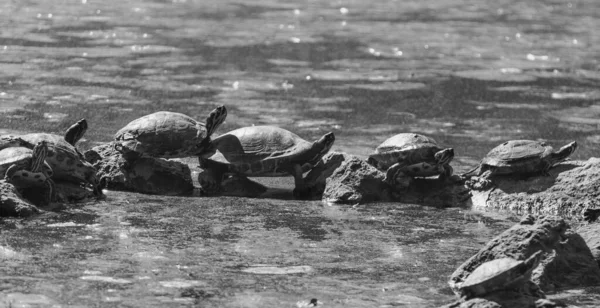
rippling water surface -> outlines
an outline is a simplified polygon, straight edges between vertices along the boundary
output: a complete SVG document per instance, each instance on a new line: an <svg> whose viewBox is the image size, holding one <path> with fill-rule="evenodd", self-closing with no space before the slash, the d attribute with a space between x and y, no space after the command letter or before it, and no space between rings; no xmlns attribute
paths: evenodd
<svg viewBox="0 0 600 308"><path fill-rule="evenodd" d="M108 1L83 0L5 1L0 6L0 134L36 131L60 132L77 120L85 116L91 127L81 145L84 149L111 139L115 131L136 117L160 110L180 111L202 120L212 108L223 103L230 111L226 122L217 133L249 125L269 124L285 127L310 140L332 130L337 138L333 149L366 156L384 139L399 132L422 132L456 149L455 170L471 168L492 147L508 139L542 139L559 146L575 139L580 145L574 159L596 156L600 148L600 2L592 0L570 1L268 1ZM297 301L317 298L329 307L431 307L453 300L446 282L449 273L510 222L501 217L484 217L458 209L436 209L394 204L331 207L311 202L225 198L165 198L111 192L106 202L70 207L29 220L2 222L0 248L0 293L0 304L59 305L69 307L90 305L150 307L186 305L237 307L294 307Z"/></svg>

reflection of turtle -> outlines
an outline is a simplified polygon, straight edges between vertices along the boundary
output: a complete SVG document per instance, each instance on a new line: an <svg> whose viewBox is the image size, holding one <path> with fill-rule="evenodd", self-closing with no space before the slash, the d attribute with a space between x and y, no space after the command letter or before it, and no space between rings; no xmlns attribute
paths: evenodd
<svg viewBox="0 0 600 308"><path fill-rule="evenodd" d="M210 138L214 131L223 123L228 113L223 105L213 110L208 116L205 123L199 122L186 115L179 113L163 111L150 114L134 120L118 131L114 136L116 143L116 149L123 153L133 154L134 157L139 154L143 154L154 157L174 158L181 157L197 156L206 150L210 142Z"/></svg>
<svg viewBox="0 0 600 308"><path fill-rule="evenodd" d="M294 196L303 198L308 192L302 174L313 168L330 149L335 140L334 134L330 132L314 142L308 142L297 135L284 129L272 126L253 126L238 129L219 136L212 141L211 152L201 157L200 161L201 165L211 176L199 179L201 185L209 190L219 187L225 175L232 175L256 177L267 177L292 175L295 179L295 185Z"/></svg>
<svg viewBox="0 0 600 308"><path fill-rule="evenodd" d="M438 145L434 139L419 134L409 133L402 133L389 138L376 148L375 152L369 156L368 161L370 164L381 170L386 171L385 181L394 186L398 183L398 179L402 177L423 177L439 175L442 180L449 177L453 174L453 169L449 164L454 156L454 150L451 148L443 148Z"/></svg>
<svg viewBox="0 0 600 308"><path fill-rule="evenodd" d="M470 186L475 189L485 189L491 185L491 181L489 178L493 175L528 174L541 173L547 175L549 169L558 163L565 160L574 152L577 147L577 142L572 142L562 147L558 151L554 152L552 147L548 145L544 142L528 140L510 140L494 148L486 155L478 166L462 175L464 177L476 172L477 176L472 178L469 182Z"/></svg>
<svg viewBox="0 0 600 308"><path fill-rule="evenodd" d="M43 200L44 205L49 204L53 198L55 192L54 188L54 184L51 178L53 174L52 169L45 161L48 151L48 146L46 142L42 141L37 144L33 149L18 146L5 148L0 151L0 175L4 175L4 179L18 188L39 187L44 187L45 189Z"/></svg>
<svg viewBox="0 0 600 308"><path fill-rule="evenodd" d="M83 156L74 145L83 135L87 127L86 121L82 119L69 128L64 136L44 133L35 133L23 135L17 138L23 140L31 144L36 144L42 141L48 142L48 152L46 160L52 168L54 172L54 179L77 183L85 182L92 185L95 195L99 197L102 195L100 184L96 177L96 170Z"/></svg>
<svg viewBox="0 0 600 308"><path fill-rule="evenodd" d="M485 262L475 269L464 281L458 289L460 294L466 299L476 297L499 290L519 289L527 284L531 278L532 272L538 265L543 254L542 251L538 251L524 261L519 261L512 258L503 258Z"/></svg>

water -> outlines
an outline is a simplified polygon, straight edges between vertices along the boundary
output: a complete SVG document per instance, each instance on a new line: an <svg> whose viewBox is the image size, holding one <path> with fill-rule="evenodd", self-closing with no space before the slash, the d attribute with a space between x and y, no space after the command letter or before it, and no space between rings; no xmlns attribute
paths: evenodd
<svg viewBox="0 0 600 308"><path fill-rule="evenodd" d="M366 156L384 139L399 132L422 132L455 149L454 169L460 172L472 166L494 146L508 139L543 139L558 147L575 139L580 145L573 158L587 159L600 151L600 64L600 40L595 30L600 28L600 4L596 1L444 1L135 1L54 0L48 1L2 1L0 7L0 133L42 131L59 133L83 116L91 125L81 148L109 141L116 130L137 117L162 109L183 112L202 120L219 103L228 106L229 116L217 134L248 125L279 125L312 140L332 130L336 135L335 150ZM89 305L146 307L188 305L236 307L294 307L297 301L317 298L331 307L387 307L391 306L432 307L453 300L446 281L449 274L488 240L509 226L515 217L485 216L460 209L437 209L395 204L327 206L317 202L223 198L169 198L110 192L106 202L72 206L25 221L5 220L2 224L1 305L52 303L67 307ZM289 186L289 178L274 185Z"/></svg>

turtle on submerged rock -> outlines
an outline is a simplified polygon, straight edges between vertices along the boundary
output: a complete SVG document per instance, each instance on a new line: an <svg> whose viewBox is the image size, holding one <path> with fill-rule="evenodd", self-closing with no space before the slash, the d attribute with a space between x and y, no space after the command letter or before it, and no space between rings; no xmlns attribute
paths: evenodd
<svg viewBox="0 0 600 308"><path fill-rule="evenodd" d="M444 148L439 146L435 140L429 137L413 133L400 133L386 140L376 148L375 152L369 156L368 163L372 165L378 169L387 172L384 181L393 186L409 186L405 183L400 183L401 179L409 179L413 177L425 177L439 175L442 180L452 176L453 170L449 164L454 156L454 150L451 148Z"/></svg>
<svg viewBox="0 0 600 308"><path fill-rule="evenodd" d="M472 189L486 189L491 186L491 182L490 178L494 175L525 174L533 174L540 173L544 175L548 175L548 170L558 163L565 160L577 149L577 142L572 142L562 147L557 151L553 151L552 147L544 142L540 141L524 140L511 140L500 145L491 150L483 159L478 166L471 170L465 173L460 177L465 178L470 174L477 173L467 183Z"/></svg>
<svg viewBox="0 0 600 308"><path fill-rule="evenodd" d="M248 177L276 177L290 175L294 176L295 182L294 197L301 198L307 197L309 193L302 174L313 168L330 149L336 139L332 132L326 134L314 142L310 142L287 130L273 126L252 126L240 128L222 135L212 140L211 145L211 151L200 157L200 166L211 176L199 177L199 181L202 187L210 192L219 189L225 175Z"/></svg>
<svg viewBox="0 0 600 308"><path fill-rule="evenodd" d="M42 196L42 201L43 205L49 205L54 198L55 190L55 186L52 180L53 171L50 165L45 161L48 151L48 146L45 141L41 141L32 149L20 146L8 147L0 150L0 175L3 175L5 180L19 189L31 187L40 187L44 189ZM21 142L17 139L16 142Z"/></svg>
<svg viewBox="0 0 600 308"><path fill-rule="evenodd" d="M134 120L118 131L115 135L115 148L126 156L135 159L142 154L153 157L168 158L180 158L201 155L210 145L211 136L214 132L224 121L228 113L224 106L220 106L210 112L206 119L206 123L198 122L189 116L179 113L164 111L153 113Z"/></svg>
<svg viewBox="0 0 600 308"><path fill-rule="evenodd" d="M458 288L459 294L465 299L477 297L497 291L502 290L519 289L527 286L531 278L532 272L538 265L543 255L543 251L538 251L527 259L521 261L511 258L501 258L486 262L477 267L464 281Z"/></svg>

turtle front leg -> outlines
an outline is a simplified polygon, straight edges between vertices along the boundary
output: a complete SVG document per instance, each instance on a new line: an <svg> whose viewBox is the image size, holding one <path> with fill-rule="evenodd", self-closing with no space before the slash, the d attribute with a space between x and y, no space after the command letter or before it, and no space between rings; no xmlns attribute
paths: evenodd
<svg viewBox="0 0 600 308"><path fill-rule="evenodd" d="M10 183L13 176L18 170L18 166L15 164L13 164L7 169L5 173L4 180Z"/></svg>
<svg viewBox="0 0 600 308"><path fill-rule="evenodd" d="M198 180L199 184L203 190L207 193L218 193L221 189L221 184L223 180L229 169L227 165L207 159L199 158L200 167L204 170L198 176Z"/></svg>
<svg viewBox="0 0 600 308"><path fill-rule="evenodd" d="M397 178L399 178L400 173L402 173L403 175L402 169L407 166L405 165L407 164L399 163L395 163L395 164L391 166L387 169L385 177L383 181L393 186L395 186Z"/></svg>
<svg viewBox="0 0 600 308"><path fill-rule="evenodd" d="M303 173L302 166L298 164L294 164L296 165L293 165L292 174L294 178L295 182L295 187L293 191L293 194L296 199L307 199L311 197L311 192L309 187L307 187L303 177Z"/></svg>
<svg viewBox="0 0 600 308"><path fill-rule="evenodd" d="M468 185L471 189L478 190L485 190L490 187L492 186L491 176L493 175L494 169L487 169L482 173L478 176L474 176L468 181L467 182L467 187Z"/></svg>
<svg viewBox="0 0 600 308"><path fill-rule="evenodd" d="M56 200L56 188L55 184L53 180L49 178L46 178L48 179L44 182L45 192L43 200L42 198L43 206L45 206L50 205L53 200Z"/></svg>

